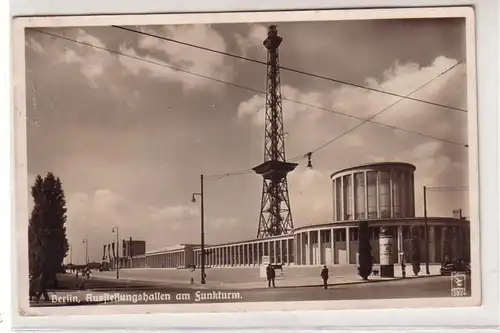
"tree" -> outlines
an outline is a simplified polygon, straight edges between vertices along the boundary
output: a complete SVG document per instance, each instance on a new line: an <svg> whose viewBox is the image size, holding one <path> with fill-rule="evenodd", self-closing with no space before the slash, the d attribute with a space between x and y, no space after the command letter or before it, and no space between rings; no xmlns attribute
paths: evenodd
<svg viewBox="0 0 500 333"><path fill-rule="evenodd" d="M371 230L368 225L368 222L361 222L359 226L358 238L359 240L358 244L359 262L358 273L361 278L366 281L372 272L372 260L370 240L371 238Z"/></svg>
<svg viewBox="0 0 500 333"><path fill-rule="evenodd" d="M43 274L47 280L55 280L56 274L63 270L63 261L68 252L69 246L66 236L66 200L60 179L55 177L53 173L48 173L46 177L37 176L31 190L34 204L29 223L28 233L29 243L29 272L31 277L38 278Z"/></svg>
<svg viewBox="0 0 500 333"><path fill-rule="evenodd" d="M416 226L412 226L411 231L411 257L414 275L418 276L421 267L420 246L420 241L419 228Z"/></svg>

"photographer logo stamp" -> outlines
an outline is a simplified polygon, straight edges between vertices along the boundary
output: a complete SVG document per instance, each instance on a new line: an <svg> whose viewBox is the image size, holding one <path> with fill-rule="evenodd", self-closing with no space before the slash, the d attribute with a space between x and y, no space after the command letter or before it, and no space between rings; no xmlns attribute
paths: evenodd
<svg viewBox="0 0 500 333"><path fill-rule="evenodd" d="M466 283L466 276L464 273L458 272L452 272L451 277L451 296L456 297L462 297L467 296Z"/></svg>

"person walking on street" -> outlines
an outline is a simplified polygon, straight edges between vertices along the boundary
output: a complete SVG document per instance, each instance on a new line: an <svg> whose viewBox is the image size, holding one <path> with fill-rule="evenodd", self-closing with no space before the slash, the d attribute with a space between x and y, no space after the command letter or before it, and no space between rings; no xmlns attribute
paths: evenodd
<svg viewBox="0 0 500 333"><path fill-rule="evenodd" d="M47 290L49 281L48 282L47 273L46 275L43 271L39 278L39 289L37 294L36 297L37 302L39 301L41 296L43 295L45 301L49 301L50 298L49 298Z"/></svg>
<svg viewBox="0 0 500 333"><path fill-rule="evenodd" d="M329 271L326 265L325 264L321 272L321 277L323 281L324 289L328 289L328 285Z"/></svg>
<svg viewBox="0 0 500 333"><path fill-rule="evenodd" d="M273 288L275 288L275 271L273 267L269 264L266 269L266 274L268 282L268 287L271 287L271 283Z"/></svg>

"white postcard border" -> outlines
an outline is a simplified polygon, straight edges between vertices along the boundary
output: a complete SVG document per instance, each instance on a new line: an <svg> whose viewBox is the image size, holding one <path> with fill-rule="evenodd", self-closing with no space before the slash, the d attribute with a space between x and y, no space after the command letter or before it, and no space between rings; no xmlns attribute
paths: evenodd
<svg viewBox="0 0 500 333"><path fill-rule="evenodd" d="M16 71L13 79L16 104L14 116L16 131L15 136L16 152L16 186L15 215L18 220L28 220L27 204L24 199L27 194L27 176L25 160L26 152L25 90L24 83L24 26L33 26L42 27L123 24L158 24L168 22L168 24L195 23L247 22L250 15L253 22L349 19L364 19L405 17L467 17L467 53L469 128L469 168L477 172L470 172L471 220L472 255L474 266L472 278L474 294L472 304L478 304L480 287L479 256L479 211L478 152L476 98L475 62L474 37L474 15L470 8L433 8L428 9L354 10L348 10L340 12L322 11L312 11L280 13L175 14L142 16L128 15L122 17L112 16L32 18L20 18L14 26L14 56ZM153 306L122 306L96 307L74 308L59 308L55 311L48 308L27 308L27 298L20 292L21 303L14 302L14 311L20 307L27 313L36 315L65 314L143 313L148 312L176 312L253 311L273 310L277 308L285 310L321 310L345 308L347 302L350 309L378 308L373 312L385 308L417 307L440 306L458 306L471 305L471 299L464 298L431 300L427 299L397 300L371 300L355 305L356 301L315 302L291 303L286 302L272 303L206 304L181 306L177 305ZM17 274L27 276L27 225L14 224L17 246L16 250L19 263ZM21 287L27 296L27 278L13 279L14 285L12 289L16 291ZM258 327L268 327L261 319ZM263 316L276 316L271 311ZM212 314L218 317L229 314ZM300 325L300 321L289 322L294 326L293 322Z"/></svg>

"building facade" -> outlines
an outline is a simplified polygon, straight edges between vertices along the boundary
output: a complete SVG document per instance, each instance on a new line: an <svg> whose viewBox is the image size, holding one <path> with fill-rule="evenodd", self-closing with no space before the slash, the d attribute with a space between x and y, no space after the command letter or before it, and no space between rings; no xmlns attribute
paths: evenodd
<svg viewBox="0 0 500 333"><path fill-rule="evenodd" d="M290 234L223 244L206 246L206 265L212 267L257 266L262 265L262 256L268 256L271 263L290 265L341 265L358 264L358 227L361 222L368 222L372 233L371 246L375 264L379 259L379 249L378 236L381 228L387 228L393 236L393 245L392 254L394 262L411 261L411 230L419 233L422 263L425 259L425 224L428 231L428 254L430 263L440 263L446 258L453 260L461 259L470 261L470 234L469 221L461 217L416 217L415 208L415 191L414 178L415 166L407 163L377 163L340 170L331 175L333 195L333 221L329 223L299 227L294 229ZM201 248L197 245L182 245L177 247L151 251L139 256L134 256L131 267L180 268L201 265Z"/></svg>

